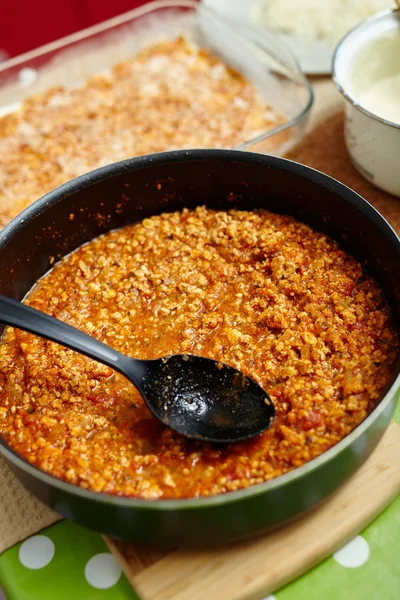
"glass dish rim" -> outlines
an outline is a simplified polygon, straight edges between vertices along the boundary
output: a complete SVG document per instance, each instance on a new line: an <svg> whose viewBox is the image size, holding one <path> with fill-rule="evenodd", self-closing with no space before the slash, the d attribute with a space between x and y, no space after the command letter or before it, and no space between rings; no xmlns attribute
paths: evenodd
<svg viewBox="0 0 400 600"><path fill-rule="evenodd" d="M0 75L5 75L7 71L18 67L23 68L32 60L44 57L56 51L61 51L75 44L89 41L97 36L107 32L111 33L120 26L126 25L163 8L187 8L195 11L204 10L233 25L238 21L233 18L225 19L212 9L203 6L201 2L194 0L151 0L151 1L120 15L107 20L39 47L35 49L12 58L0 64ZM300 68L297 60L289 48L284 47L284 51L289 55L296 68L290 67L296 74L307 95L307 99L300 111L295 115L284 122L236 145L231 149L244 150L260 143L302 122L309 114L314 102L314 92L311 84ZM257 27L246 25L247 30L257 32ZM276 38L276 43L283 46L282 42ZM263 48L264 53L269 54L267 49Z"/></svg>

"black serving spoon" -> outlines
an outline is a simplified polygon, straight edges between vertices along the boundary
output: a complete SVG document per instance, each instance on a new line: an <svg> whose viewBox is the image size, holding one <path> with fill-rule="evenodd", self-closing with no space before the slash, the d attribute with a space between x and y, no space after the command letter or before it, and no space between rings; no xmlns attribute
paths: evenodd
<svg viewBox="0 0 400 600"><path fill-rule="evenodd" d="M189 438L218 443L235 442L253 437L265 430L271 425L275 416L274 405L264 390L255 382L237 370L210 359L189 355L177 355L151 360L141 360L125 356L94 338L67 324L44 313L0 294L0 323L24 330L72 349L110 367L123 375L137 387L152 414L165 425Z"/></svg>

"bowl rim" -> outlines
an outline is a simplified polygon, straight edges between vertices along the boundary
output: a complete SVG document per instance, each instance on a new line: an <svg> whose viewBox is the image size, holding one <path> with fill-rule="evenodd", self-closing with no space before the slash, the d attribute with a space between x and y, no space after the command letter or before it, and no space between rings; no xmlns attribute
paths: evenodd
<svg viewBox="0 0 400 600"><path fill-rule="evenodd" d="M362 104L358 102L354 94L346 90L346 85L341 82L341 78L338 74L337 67L339 56L342 51L344 46L353 35L360 35L367 29L374 26L376 22L387 19L390 16L394 16L398 21L400 34L400 7L392 9L388 9L379 12L363 21L354 27L339 41L334 50L332 57L332 79L338 90L347 101L356 109L378 122L396 129L400 129L400 123L396 123L379 116L365 108Z"/></svg>
<svg viewBox="0 0 400 600"><path fill-rule="evenodd" d="M288 159L246 151L214 149L195 149L189 150L170 151L136 157L101 167L65 183L31 204L5 226L0 233L0 249L6 248L9 241L27 221L33 220L40 216L48 207L66 199L78 191L127 172L151 168L152 165L207 161L211 159L223 162L243 162L283 171L288 174L300 176L340 196L352 205L369 220L397 246L397 255L400 263L400 239L392 227L378 211L367 201L343 183L319 171ZM92 491L64 481L31 464L8 445L0 435L0 451L6 459L31 476L54 488L82 499L121 508L156 511L199 510L233 503L279 489L307 475L333 459L348 448L357 439L366 432L372 423L383 413L388 410L394 395L398 392L400 385L400 364L392 382L387 385L382 399L373 411L351 432L334 446L310 461L274 479L239 490L211 496L196 498L166 499L145 500Z"/></svg>

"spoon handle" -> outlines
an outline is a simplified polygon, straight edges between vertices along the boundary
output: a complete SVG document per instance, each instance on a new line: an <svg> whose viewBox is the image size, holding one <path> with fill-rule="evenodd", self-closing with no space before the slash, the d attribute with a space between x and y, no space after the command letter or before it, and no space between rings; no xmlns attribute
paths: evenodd
<svg viewBox="0 0 400 600"><path fill-rule="evenodd" d="M137 368L141 362L123 355L94 338L71 326L47 314L7 297L0 295L0 323L23 330L60 344L107 365L112 368L131 378L135 370L133 362Z"/></svg>

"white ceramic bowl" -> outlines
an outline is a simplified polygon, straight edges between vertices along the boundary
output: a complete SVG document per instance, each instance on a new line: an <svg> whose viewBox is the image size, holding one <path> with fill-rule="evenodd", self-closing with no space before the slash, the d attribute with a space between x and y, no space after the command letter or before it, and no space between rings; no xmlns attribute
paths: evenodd
<svg viewBox="0 0 400 600"><path fill-rule="evenodd" d="M345 137L348 150L355 168L373 184L387 192L400 197L400 123L395 123L374 114L362 106L358 92L358 85L368 86L384 72L391 68L394 73L400 69L400 10L389 10L380 13L364 21L345 36L337 46L333 58L332 72L335 84L346 100L345 107ZM381 40L391 44L393 38L393 49L399 49L388 56L380 55ZM360 57L364 57L364 63L356 64Z"/></svg>
<svg viewBox="0 0 400 600"><path fill-rule="evenodd" d="M302 37L284 33L268 28L257 23L257 16L261 2L260 0L202 0L203 4L214 10L222 16L234 18L265 31L269 34L273 32L277 38L285 44L295 56L299 64L302 71L308 75L325 75L331 73L331 66L333 47L327 42L310 40Z"/></svg>

